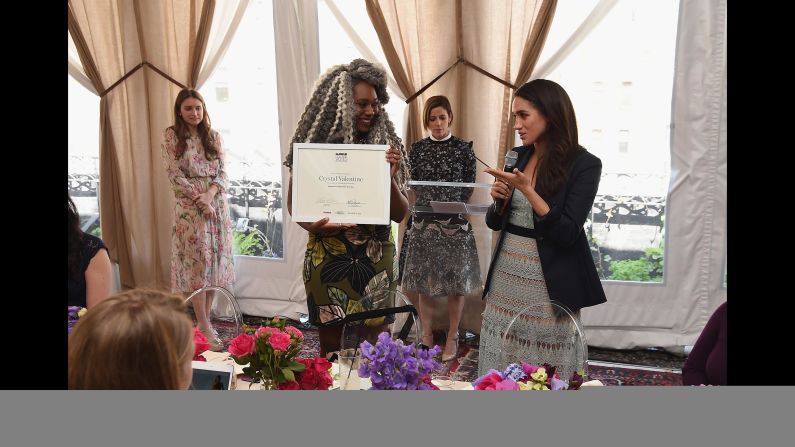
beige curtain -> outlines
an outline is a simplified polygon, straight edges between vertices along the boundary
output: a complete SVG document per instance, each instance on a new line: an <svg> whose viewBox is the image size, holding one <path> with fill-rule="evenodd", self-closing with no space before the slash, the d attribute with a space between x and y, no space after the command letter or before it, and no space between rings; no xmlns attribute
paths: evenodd
<svg viewBox="0 0 795 447"><path fill-rule="evenodd" d="M119 264L121 284L125 288L146 286L170 290L170 240L174 198L161 161L160 146L163 129L173 123L173 101L181 86L195 86L201 70L216 5L214 0L168 0L156 1L92 0L69 0L68 25L84 72L100 96L100 208L103 239L109 248L111 259ZM248 2L235 2L233 6L245 7ZM218 46L217 52L226 47ZM213 60L214 54L205 59Z"/></svg>
<svg viewBox="0 0 795 447"><path fill-rule="evenodd" d="M375 28L392 74L404 96L410 98L438 76L434 83L410 102L405 140L407 146L425 136L421 116L424 101L432 95L446 94L452 104L454 117L452 129L454 135L474 142L475 155L492 166L500 165L509 136L513 147L513 132L509 118L511 89L472 67L476 67L514 86L526 82L540 54L555 10L556 0L504 0L488 1L438 0L433 2L417 0L366 0L368 13ZM484 278L490 259L493 234L481 219L472 219ZM479 332L483 303L479 293L467 297L461 328ZM443 303L437 303L433 327L446 327L446 309ZM471 198L472 202L485 203L489 201L488 190L484 189ZM477 182L490 183L494 179L482 172L483 165L478 165Z"/></svg>
<svg viewBox="0 0 795 447"><path fill-rule="evenodd" d="M278 105L279 117L280 159L284 160L290 148L290 142L297 123L309 98L313 86L320 74L317 5L317 0L281 0L273 2L275 59L279 62L276 66L278 98L274 98L274 108ZM265 316L283 315L289 318L299 319L299 313L307 314L306 295L301 274L308 235L304 229L293 223L291 216L283 205L282 211L284 254L283 260L253 257L239 257L236 261L236 277L235 294L243 314ZM282 198L287 197L287 186L290 174L288 169L282 165Z"/></svg>

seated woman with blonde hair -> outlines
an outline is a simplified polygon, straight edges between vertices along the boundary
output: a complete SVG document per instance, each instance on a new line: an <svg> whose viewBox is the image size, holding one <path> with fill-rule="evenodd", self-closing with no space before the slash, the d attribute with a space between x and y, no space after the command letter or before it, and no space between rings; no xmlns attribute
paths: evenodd
<svg viewBox="0 0 795 447"><path fill-rule="evenodd" d="M183 301L179 296L154 290L139 289L127 291L102 301L88 311L78 322L69 336L68 343L68 389L188 389L192 379L191 361L194 355L193 324Z"/></svg>

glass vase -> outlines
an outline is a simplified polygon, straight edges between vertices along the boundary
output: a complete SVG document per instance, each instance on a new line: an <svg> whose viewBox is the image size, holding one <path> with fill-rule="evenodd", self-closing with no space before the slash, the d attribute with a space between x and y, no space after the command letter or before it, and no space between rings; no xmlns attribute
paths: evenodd
<svg viewBox="0 0 795 447"><path fill-rule="evenodd" d="M278 390L278 385L275 380L266 378L260 380L260 390Z"/></svg>

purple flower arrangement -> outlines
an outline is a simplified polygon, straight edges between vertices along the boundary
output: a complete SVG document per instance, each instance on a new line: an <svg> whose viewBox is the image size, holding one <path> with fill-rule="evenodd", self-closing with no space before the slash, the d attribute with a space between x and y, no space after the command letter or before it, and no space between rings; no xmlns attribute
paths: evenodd
<svg viewBox="0 0 795 447"><path fill-rule="evenodd" d="M431 383L430 375L432 371L439 369L442 365L432 358L441 352L439 345L427 350L417 348L414 343L406 345L400 340L393 340L388 332L382 332L374 346L366 340L360 344L361 354L361 359L358 373L361 378L370 378L372 385L370 389L379 390L439 390L436 386Z"/></svg>
<svg viewBox="0 0 795 447"><path fill-rule="evenodd" d="M77 322L79 318L83 316L87 310L85 308L78 306L68 306L67 310L68 312L68 333L70 333Z"/></svg>

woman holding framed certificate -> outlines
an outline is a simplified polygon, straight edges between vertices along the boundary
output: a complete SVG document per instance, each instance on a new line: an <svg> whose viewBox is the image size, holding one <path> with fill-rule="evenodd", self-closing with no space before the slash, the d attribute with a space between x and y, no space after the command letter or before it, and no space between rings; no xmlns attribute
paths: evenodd
<svg viewBox="0 0 795 447"><path fill-rule="evenodd" d="M311 322L319 327L321 356L338 349L342 327L339 323L347 314L369 310L369 303L361 301L362 297L383 290L395 291L398 277L395 242L389 225L362 225L333 223L326 218L313 222L296 222L309 233L303 272L303 277ZM390 219L396 222L402 221L408 211L408 200L404 191L408 175L405 150L383 106L389 99L386 89L387 79L385 69L362 59L356 59L350 63L331 67L317 82L292 138L291 143L372 144L390 145L385 157L390 166ZM293 170L293 150L292 146L283 164ZM288 189L288 211L292 214L292 175ZM379 321L366 321L366 325L380 332L383 320Z"/></svg>

